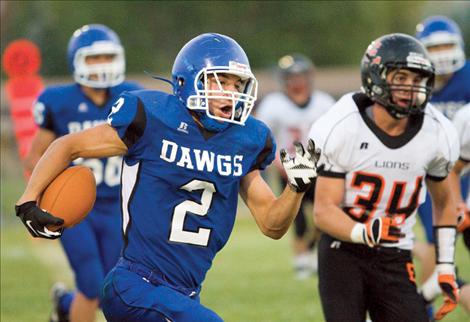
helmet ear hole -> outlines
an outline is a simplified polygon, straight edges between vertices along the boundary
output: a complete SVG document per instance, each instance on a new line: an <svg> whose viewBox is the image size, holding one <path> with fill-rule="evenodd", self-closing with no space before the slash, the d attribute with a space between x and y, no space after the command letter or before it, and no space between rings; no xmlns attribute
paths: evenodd
<svg viewBox="0 0 470 322"><path fill-rule="evenodd" d="M383 93L383 92L382 88L376 85L373 85L372 89L374 93L378 95L382 95Z"/></svg>
<svg viewBox="0 0 470 322"><path fill-rule="evenodd" d="M185 83L185 82L184 78L181 77L177 79L177 83L179 87L183 87Z"/></svg>

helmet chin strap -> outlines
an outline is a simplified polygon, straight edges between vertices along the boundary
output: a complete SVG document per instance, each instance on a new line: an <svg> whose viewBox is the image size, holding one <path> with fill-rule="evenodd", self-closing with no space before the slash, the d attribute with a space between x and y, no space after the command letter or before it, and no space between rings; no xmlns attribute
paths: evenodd
<svg viewBox="0 0 470 322"><path fill-rule="evenodd" d="M208 116L205 111L191 111L191 113L204 128L205 129L211 132L220 132L228 128L228 127L232 124L228 122L218 121Z"/></svg>
<svg viewBox="0 0 470 322"><path fill-rule="evenodd" d="M390 99L388 104L385 105L387 112L393 117L398 120L402 119L409 116L414 113L412 109L418 110L418 107L413 107L413 102L410 102L408 106L406 108L402 108L396 105L396 103L392 100L394 99ZM418 100L417 104L421 104L418 102L424 102L425 97L424 100L421 96L420 98L421 92L418 96Z"/></svg>
<svg viewBox="0 0 470 322"><path fill-rule="evenodd" d="M410 113L405 113L400 111L397 107L388 105L386 107L387 112L394 118L398 120L400 120L410 115Z"/></svg>

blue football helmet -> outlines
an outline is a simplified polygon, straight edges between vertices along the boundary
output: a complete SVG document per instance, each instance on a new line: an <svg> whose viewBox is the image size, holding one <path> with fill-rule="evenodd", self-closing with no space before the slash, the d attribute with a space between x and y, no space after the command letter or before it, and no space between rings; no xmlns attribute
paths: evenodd
<svg viewBox="0 0 470 322"><path fill-rule="evenodd" d="M77 29L73 34L68 45L68 58L69 66L74 76L75 81L82 85L94 88L108 88L118 85L124 81L125 75L125 63L124 50L116 33L108 27L98 24L90 24ZM89 56L94 56L97 55L115 55L111 63L87 64L86 59Z"/></svg>
<svg viewBox="0 0 470 322"><path fill-rule="evenodd" d="M433 46L444 45L453 45L453 47L445 50L430 50L429 55L435 67L436 75L450 74L455 72L464 66L465 60L464 43L460 29L454 21L444 16L433 16L428 18L421 23L417 25L416 30L417 31L416 36L428 50Z"/></svg>
<svg viewBox="0 0 470 322"><path fill-rule="evenodd" d="M238 43L230 37L214 33L206 33L193 38L181 49L176 58L172 70L172 79L174 86L174 93L187 108L196 111L203 126L210 131L219 132L225 129L231 124L244 125L252 110L257 97L258 83L250 68L248 59L244 51ZM223 100L231 100L232 110L230 118L223 118L215 116L210 110L209 106L211 100ZM230 91L224 89L218 77L223 74L235 75L241 79L242 85L239 91ZM218 90L210 90L208 85L210 79L216 79Z"/></svg>

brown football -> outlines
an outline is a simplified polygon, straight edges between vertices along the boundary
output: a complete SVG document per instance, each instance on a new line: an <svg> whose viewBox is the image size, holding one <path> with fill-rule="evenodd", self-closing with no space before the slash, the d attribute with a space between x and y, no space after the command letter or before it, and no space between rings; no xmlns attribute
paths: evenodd
<svg viewBox="0 0 470 322"><path fill-rule="evenodd" d="M66 169L53 180L45 190L42 195L40 201L39 206L51 214L64 220L64 227L71 227L82 221L92 209L96 198L96 187L94 175L89 168L82 166L73 166Z"/></svg>

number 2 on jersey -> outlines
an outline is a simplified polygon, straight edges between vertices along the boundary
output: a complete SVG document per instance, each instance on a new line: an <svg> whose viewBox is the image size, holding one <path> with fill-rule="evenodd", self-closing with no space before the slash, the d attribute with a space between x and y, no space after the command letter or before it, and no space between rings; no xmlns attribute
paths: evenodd
<svg viewBox="0 0 470 322"><path fill-rule="evenodd" d="M203 190L201 198L201 204L188 200L182 202L175 207L172 218L171 229L169 240L173 242L185 243L194 245L207 246L210 237L211 229L199 227L196 232L184 230L184 223L188 212L198 216L206 216L211 204L213 195L216 191L214 184L205 181L193 180L180 188L189 192L199 190Z"/></svg>

